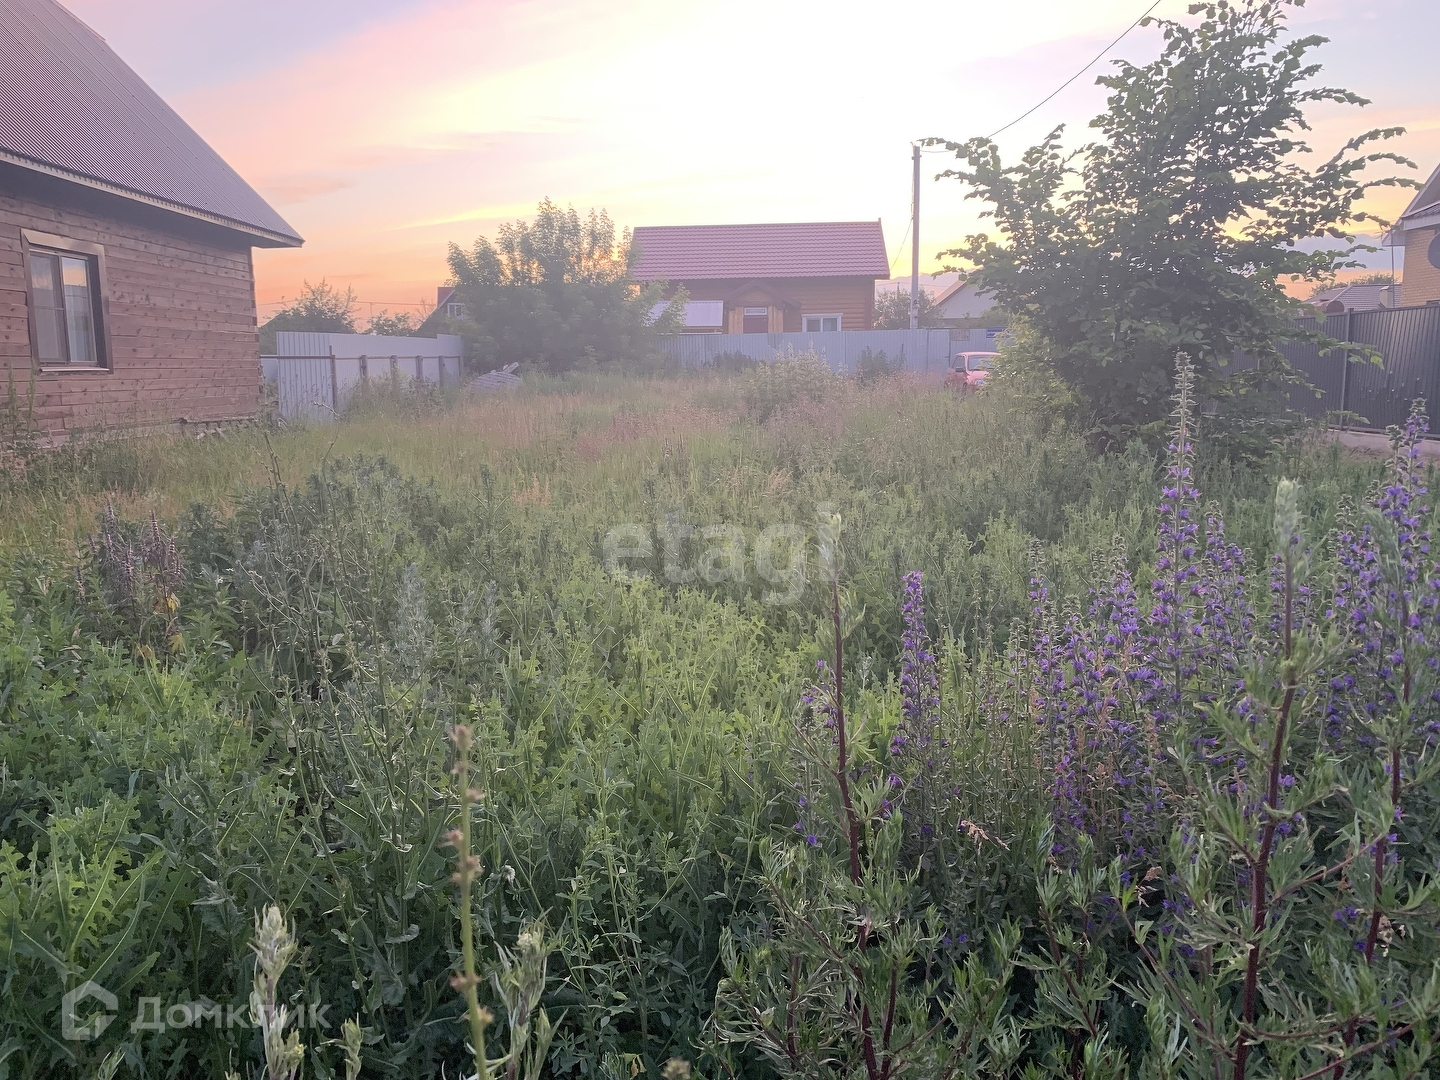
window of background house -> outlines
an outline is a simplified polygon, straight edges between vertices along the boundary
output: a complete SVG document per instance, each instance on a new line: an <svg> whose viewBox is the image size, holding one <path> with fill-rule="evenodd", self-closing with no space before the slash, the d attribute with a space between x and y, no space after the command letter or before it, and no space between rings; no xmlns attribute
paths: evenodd
<svg viewBox="0 0 1440 1080"><path fill-rule="evenodd" d="M98 266L96 256L74 252L48 250L32 247L27 254L36 356L42 365L99 366L104 362L100 347Z"/></svg>
<svg viewBox="0 0 1440 1080"><path fill-rule="evenodd" d="M807 333L834 332L840 330L841 318L840 314L823 314L821 315L804 315L803 320L803 331Z"/></svg>

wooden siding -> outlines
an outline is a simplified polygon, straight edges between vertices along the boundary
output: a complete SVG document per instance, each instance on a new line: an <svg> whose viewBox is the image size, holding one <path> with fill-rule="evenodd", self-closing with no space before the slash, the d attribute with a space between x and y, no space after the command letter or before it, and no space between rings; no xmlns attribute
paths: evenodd
<svg viewBox="0 0 1440 1080"><path fill-rule="evenodd" d="M55 438L79 430L106 427L223 420L254 415L258 404L260 369L251 247L245 236L9 167L0 172L0 378L14 387L26 410L33 376L35 422L44 434ZM39 371L32 358L27 305L27 278L21 255L21 230L32 230L104 246L110 370Z"/></svg>
<svg viewBox="0 0 1440 1080"><path fill-rule="evenodd" d="M1430 264L1428 257L1428 248L1439 229L1432 227L1409 229L1405 234L1405 251L1401 295L1401 303L1407 307L1440 301L1440 269Z"/></svg>
<svg viewBox="0 0 1440 1080"><path fill-rule="evenodd" d="M843 330L868 330L873 328L874 312L874 278L843 277L839 278L774 278L750 282L719 279L685 281L672 284L667 299L680 284L684 286L692 300L726 300L726 319L724 325L729 328L739 316L731 313L747 306L772 308L770 325L776 328L772 332L801 332L803 315L841 314ZM785 307L781 315L777 302L780 297L795 303L796 307Z"/></svg>

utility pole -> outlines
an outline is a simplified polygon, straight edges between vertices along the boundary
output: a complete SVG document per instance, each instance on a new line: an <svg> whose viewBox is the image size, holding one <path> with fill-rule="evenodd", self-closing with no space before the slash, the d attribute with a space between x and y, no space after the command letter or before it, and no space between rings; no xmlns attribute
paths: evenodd
<svg viewBox="0 0 1440 1080"><path fill-rule="evenodd" d="M918 143L913 145L913 185L912 208L912 268L910 292L910 330L919 329L919 248L920 226L920 187L921 149Z"/></svg>

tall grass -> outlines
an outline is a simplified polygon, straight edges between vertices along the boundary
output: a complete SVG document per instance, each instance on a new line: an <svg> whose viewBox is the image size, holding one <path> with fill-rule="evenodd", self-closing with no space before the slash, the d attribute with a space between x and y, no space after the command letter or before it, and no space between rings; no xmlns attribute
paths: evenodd
<svg viewBox="0 0 1440 1080"><path fill-rule="evenodd" d="M0 1066L13 1076L86 1075L121 1057L137 1075L221 1073L261 1056L251 1030L210 1025L130 1029L133 1011L91 1044L55 1038L61 994L91 978L132 1005L142 995L173 1005L243 1001L252 982L254 915L277 905L300 945L276 992L360 1025L360 1049L306 1033L306 1073L336 1076L360 1055L364 1075L429 1076L467 1064L461 1003L447 986L461 952L445 837L458 815L449 739L458 724L472 732L473 846L482 866L472 884L478 963L499 966L524 927L546 918L553 947L543 1003L555 1025L548 1066L553 1075L654 1076L672 1055L713 1071L704 1036L723 966L723 930L765 921L759 876L766 851L795 825L794 711L825 647L831 603L810 552L809 587L790 604L771 604L752 557L761 530L794 525L812 537L832 512L841 514L848 686L879 753L898 719L904 575L923 571L953 755L946 836L932 850L907 833L901 850L938 868L928 896L950 926L978 926L1034 910L1026 852L1047 816L1033 733L1007 663L1030 629L1032 577L1044 573L1061 605L1084 595L1120 538L1136 578L1147 577L1161 481L1155 456L1141 445L1103 461L999 393L964 400L890 380L865 388L830 380L816 393L768 389L739 379L553 382L505 398L440 400L427 415L373 401L333 426L79 443L5 473L0 531L0 961ZM1276 464L1304 479L1310 528L1323 534L1342 495L1358 500L1379 475L1376 467L1306 445ZM1208 464L1206 489L1226 505L1233 536L1264 538L1272 471ZM175 541L183 576L174 597L124 588L129 539L150 515ZM750 558L744 576L674 578L698 564L706 525L738 529ZM654 547L621 577L605 569L607 533L630 522L650 530ZM110 540L90 546L107 499L116 507ZM504 1016L492 981L478 986L479 1003ZM732 1067L763 1076L763 1064L739 1054ZM978 844L961 822L1010 844Z"/></svg>

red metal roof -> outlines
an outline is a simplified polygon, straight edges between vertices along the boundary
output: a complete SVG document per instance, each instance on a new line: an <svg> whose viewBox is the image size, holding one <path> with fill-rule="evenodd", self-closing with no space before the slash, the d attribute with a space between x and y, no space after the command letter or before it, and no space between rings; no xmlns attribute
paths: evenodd
<svg viewBox="0 0 1440 1080"><path fill-rule="evenodd" d="M636 227L632 239L641 252L633 273L637 280L672 280L779 278L848 276L875 278L889 277L889 264L880 221L828 222L772 224Z"/></svg>
<svg viewBox="0 0 1440 1080"><path fill-rule="evenodd" d="M264 246L302 244L300 236L95 33L53 0L0 0L0 159L252 234Z"/></svg>

